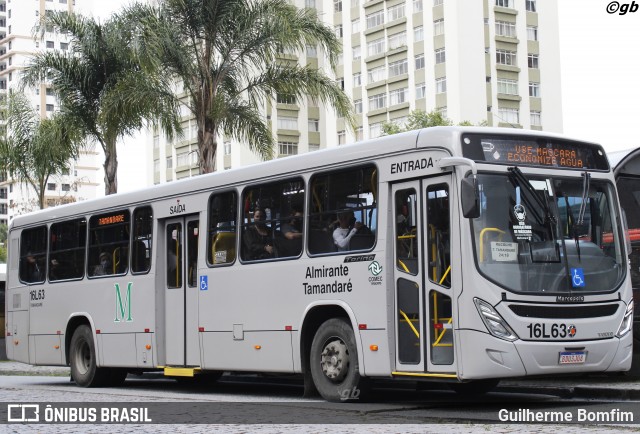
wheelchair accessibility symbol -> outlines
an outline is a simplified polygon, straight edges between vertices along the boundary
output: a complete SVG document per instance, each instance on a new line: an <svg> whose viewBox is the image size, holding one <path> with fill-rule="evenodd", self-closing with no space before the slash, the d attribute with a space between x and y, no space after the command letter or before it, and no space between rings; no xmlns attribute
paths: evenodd
<svg viewBox="0 0 640 434"><path fill-rule="evenodd" d="M572 285L575 288L581 287L585 287L585 285L584 272L582 268L572 268L570 269L571 273Z"/></svg>
<svg viewBox="0 0 640 434"><path fill-rule="evenodd" d="M200 276L200 290L203 291L208 290L208 276Z"/></svg>

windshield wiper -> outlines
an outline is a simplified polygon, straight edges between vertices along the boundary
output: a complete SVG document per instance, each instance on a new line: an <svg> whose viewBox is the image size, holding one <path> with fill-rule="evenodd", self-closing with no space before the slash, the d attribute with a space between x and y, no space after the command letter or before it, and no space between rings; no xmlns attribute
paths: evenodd
<svg viewBox="0 0 640 434"><path fill-rule="evenodd" d="M586 171L582 173L583 181L583 189L581 199L581 204L578 216L577 223L579 225L584 225L584 216L586 212L587 202L590 186L590 173Z"/></svg>
<svg viewBox="0 0 640 434"><path fill-rule="evenodd" d="M519 168L514 166L508 168L510 173L518 184L529 192L531 197L532 197L540 209L544 210L545 215L543 219L537 219L544 224L548 223L554 227L557 220L554 214L552 213L548 198L546 193L544 202L529 181ZM555 242L555 232L552 226L551 230L552 236Z"/></svg>

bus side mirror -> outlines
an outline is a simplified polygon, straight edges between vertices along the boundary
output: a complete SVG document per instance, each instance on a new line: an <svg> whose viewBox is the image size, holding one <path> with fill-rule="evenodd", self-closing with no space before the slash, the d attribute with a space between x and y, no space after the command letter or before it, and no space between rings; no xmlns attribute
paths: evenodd
<svg viewBox="0 0 640 434"><path fill-rule="evenodd" d="M480 216L479 197L476 180L475 178L468 177L461 180L461 200L463 215L466 218L477 218Z"/></svg>

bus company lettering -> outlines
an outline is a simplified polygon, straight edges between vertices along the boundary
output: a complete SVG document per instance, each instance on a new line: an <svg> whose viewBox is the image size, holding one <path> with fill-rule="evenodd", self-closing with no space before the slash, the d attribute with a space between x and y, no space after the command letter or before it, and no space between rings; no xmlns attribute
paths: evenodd
<svg viewBox="0 0 640 434"><path fill-rule="evenodd" d="M180 204L180 200L177 200L177 204L172 206L170 206L169 211L170 215L182 213L186 211L186 207L184 204Z"/></svg>
<svg viewBox="0 0 640 434"><path fill-rule="evenodd" d="M114 322L122 322L120 321L130 322L132 321L131 310L131 296L132 282L128 282L125 296L123 299L121 292L119 283L114 283L115 289L115 318Z"/></svg>
<svg viewBox="0 0 640 434"><path fill-rule="evenodd" d="M303 290L306 295L351 292L352 290L352 284L350 280L346 281L339 281L336 279L331 282L314 284L312 283L303 282ZM349 268L345 265L340 265L335 267L315 267L311 266L306 268L306 279L319 279L328 278L347 277L349 273Z"/></svg>
<svg viewBox="0 0 640 434"><path fill-rule="evenodd" d="M423 159L410 160L391 164L391 174L397 174L430 168L434 167L432 158L421 158Z"/></svg>

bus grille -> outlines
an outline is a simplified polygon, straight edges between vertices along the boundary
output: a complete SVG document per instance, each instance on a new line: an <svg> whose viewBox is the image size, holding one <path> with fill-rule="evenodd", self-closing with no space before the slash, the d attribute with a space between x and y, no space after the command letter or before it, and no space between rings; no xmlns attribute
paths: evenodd
<svg viewBox="0 0 640 434"><path fill-rule="evenodd" d="M544 306L522 305L510 305L509 308L517 315L522 317L556 319L569 319L590 318L611 316L618 310L619 304L608 304L604 305L572 306L561 305L559 306Z"/></svg>

